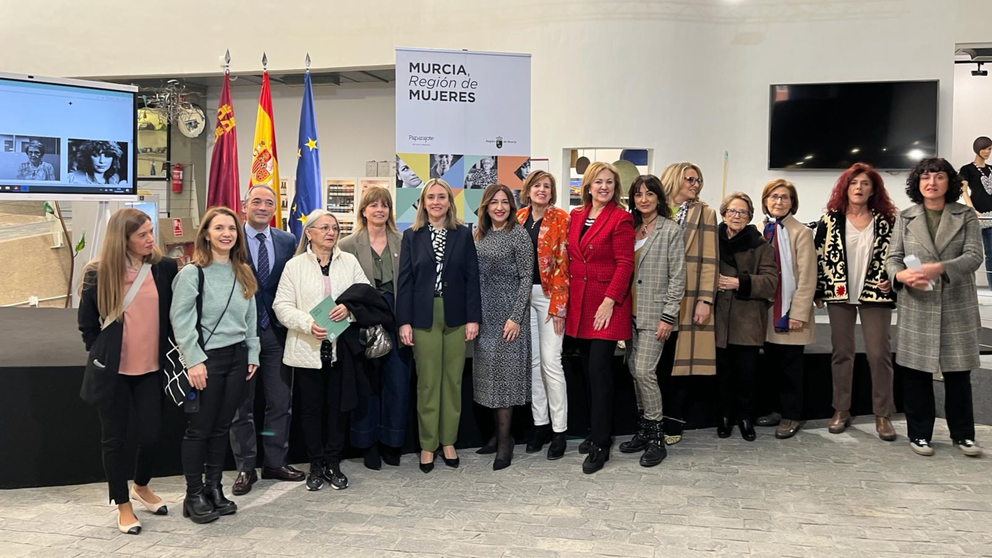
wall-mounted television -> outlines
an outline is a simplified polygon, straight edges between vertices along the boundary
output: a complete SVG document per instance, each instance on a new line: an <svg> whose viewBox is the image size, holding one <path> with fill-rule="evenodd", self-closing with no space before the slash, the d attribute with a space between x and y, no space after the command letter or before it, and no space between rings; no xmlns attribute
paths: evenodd
<svg viewBox="0 0 992 558"><path fill-rule="evenodd" d="M137 110L136 105L137 87L98 82L0 73L0 201L15 199L72 200L131 199L136 195L135 170Z"/></svg>
<svg viewBox="0 0 992 558"><path fill-rule="evenodd" d="M937 156L939 80L926 81L854 82L849 83L781 84L770 86L769 146L768 164L770 169L806 170L815 169L845 169L856 162L865 162L879 169L898 170L911 168L921 158Z"/></svg>

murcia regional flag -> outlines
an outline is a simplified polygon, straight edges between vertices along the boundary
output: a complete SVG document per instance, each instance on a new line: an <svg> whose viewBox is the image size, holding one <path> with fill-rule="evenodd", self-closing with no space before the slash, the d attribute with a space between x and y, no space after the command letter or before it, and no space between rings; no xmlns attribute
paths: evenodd
<svg viewBox="0 0 992 558"><path fill-rule="evenodd" d="M259 101L252 152L249 189L257 185L268 185L276 192L276 201L275 214L272 222L272 226L281 227L282 222L281 212L280 190L274 122L268 72L264 71Z"/></svg>

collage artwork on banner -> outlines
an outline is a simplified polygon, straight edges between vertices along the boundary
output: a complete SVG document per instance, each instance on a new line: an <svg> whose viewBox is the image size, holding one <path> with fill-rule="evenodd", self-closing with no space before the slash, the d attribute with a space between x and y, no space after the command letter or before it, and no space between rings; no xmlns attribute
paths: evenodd
<svg viewBox="0 0 992 558"><path fill-rule="evenodd" d="M504 54L398 48L396 52L397 81L396 104L396 223L401 230L409 228L415 220L419 198L424 185L432 178L443 179L452 188L457 215L466 225L473 226L484 189L490 184L501 183L518 193L530 169L530 55Z"/></svg>

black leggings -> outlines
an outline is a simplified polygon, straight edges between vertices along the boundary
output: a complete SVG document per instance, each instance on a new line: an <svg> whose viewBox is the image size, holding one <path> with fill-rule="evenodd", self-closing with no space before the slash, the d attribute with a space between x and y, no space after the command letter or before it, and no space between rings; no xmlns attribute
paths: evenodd
<svg viewBox="0 0 992 558"><path fill-rule="evenodd" d="M590 403L590 419L591 429L590 440L602 449L610 446L613 423L613 406L614 392L612 362L617 345L616 341L593 339L578 339L579 350L583 364Z"/></svg>
<svg viewBox="0 0 992 558"><path fill-rule="evenodd" d="M933 386L935 376L931 373L901 367L904 408L907 420L908 436L911 440L919 439L932 440L936 411ZM945 394L945 413L951 439L956 441L966 439L975 440L975 429L970 371L943 372L943 382Z"/></svg>
<svg viewBox="0 0 992 558"><path fill-rule="evenodd" d="M752 420L752 404L754 389L756 364L759 351L759 347L734 345L728 344L727 348L716 348L717 370L722 416L735 420Z"/></svg>
<svg viewBox="0 0 992 558"><path fill-rule="evenodd" d="M248 350L245 342L226 347L206 351L207 383L206 389L200 392L200 408L198 412L189 414L189 420L182 444L182 464L187 483L187 494L196 494L202 490L205 476L207 485L220 484L228 445L228 435L233 418L245 395L248 369Z"/></svg>
<svg viewBox="0 0 992 558"><path fill-rule="evenodd" d="M350 426L350 412L341 412L342 381L343 377L341 367L325 361L321 369L295 368L297 389L300 393L300 413L301 427L309 459L312 464L318 464L325 461L330 465L338 465L342 460Z"/></svg>
<svg viewBox="0 0 992 558"><path fill-rule="evenodd" d="M159 373L152 372L138 376L117 375L114 399L110 407L99 410L102 435L103 463L108 482L110 501L119 505L130 502L127 481L132 470L135 484L145 486L150 482L155 456L155 449L160 431L163 399L162 380ZM137 418L139 447L135 461L130 460L126 450L128 423L132 404Z"/></svg>
<svg viewBox="0 0 992 558"><path fill-rule="evenodd" d="M665 343L657 372L659 387L662 395L664 420L664 432L668 435L677 436L682 435L684 428L684 410L690 387L690 376L673 376L672 374L677 347L678 331L673 331Z"/></svg>

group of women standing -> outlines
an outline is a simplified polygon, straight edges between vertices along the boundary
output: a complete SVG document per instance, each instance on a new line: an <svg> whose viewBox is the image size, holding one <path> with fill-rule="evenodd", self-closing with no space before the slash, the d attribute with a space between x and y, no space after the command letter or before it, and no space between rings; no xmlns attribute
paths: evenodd
<svg viewBox="0 0 992 558"><path fill-rule="evenodd" d="M791 438L803 427L803 348L814 341L813 305L828 305L833 344L834 410L829 432L840 433L850 424L855 320L860 313L871 368L877 433L884 440L896 439L889 417L895 412L889 323L899 293L898 353L912 450L930 456L935 412L931 376L943 374L953 443L969 456L982 454L974 439L969 371L978 367L978 313L974 274L984 259L976 212L956 202L962 191L961 179L944 159L926 159L915 167L906 185L913 206L897 214L879 175L867 165L856 164L839 177L815 233L793 216L800 205L795 185L778 178L762 190L763 231L752 225L756 208L746 193L730 193L715 211L698 198L704 184L701 169L692 163L670 164L659 177L642 175L632 183L625 210L618 170L608 163L591 163L582 178L581 206L568 213L557 207L555 177L538 169L525 179L517 209L511 189L492 183L483 193L474 234L457 219L452 190L443 179L432 179L422 188L414 225L399 235L388 190L373 187L363 193L356 233L340 242L336 216L320 209L305 218L303 239L282 274L271 310L288 332L282 361L294 369L301 392L301 425L311 466L305 483L310 490L348 487L341 463L350 429L352 445L366 450L365 466L399 465L410 382L410 351L417 360L416 400L422 472L431 472L439 449L445 465L456 469L463 372L468 342L475 340L473 360L474 402L493 410L496 434L478 453L494 453L494 471L512 465L514 441L510 431L513 408L530 403L535 427L525 451L538 453L548 441L547 459L560 459L566 451L568 401L562 361L563 337L574 338L582 363L591 432L579 446L585 474L601 470L611 454L614 410L612 363L619 341L624 341L636 394L638 421L635 436L618 447L622 453L640 453L641 466L657 466L682 438L691 377L718 375L720 414L717 436L729 437L736 426L744 440L755 440L753 398L759 350L763 348L778 394L776 412L757 418L756 425L776 427L776 438ZM129 501L133 498L154 513L167 514L165 503L148 488L162 405L159 372L173 339L185 357L199 409L190 409L181 460L188 485L183 514L200 524L237 511L220 485L228 429L259 361L255 276L247 260L240 216L226 208L211 208L198 228L193 263L179 270L156 249L149 217L128 208L113 214L99 260L90 265L83 286L78 322L88 349L108 324L123 323L119 359L101 365L117 373L113 391L100 402L105 466L121 532L141 531ZM124 444L131 401L141 424L141 444L130 492ZM387 355L366 359L363 334L382 325L392 343ZM310 312L329 296L334 300L327 318L355 324L335 337Z"/></svg>

